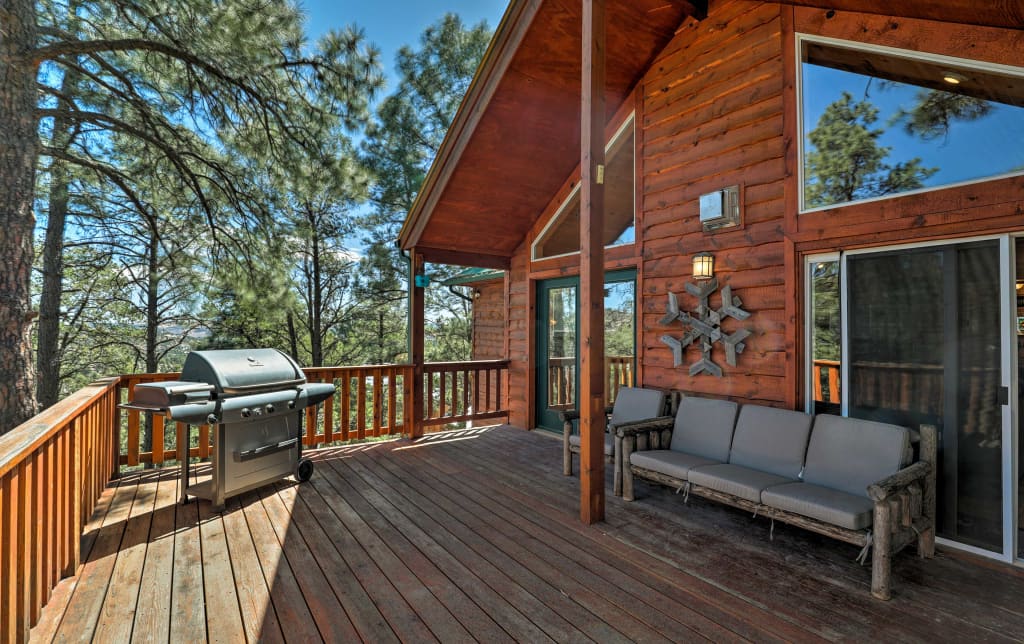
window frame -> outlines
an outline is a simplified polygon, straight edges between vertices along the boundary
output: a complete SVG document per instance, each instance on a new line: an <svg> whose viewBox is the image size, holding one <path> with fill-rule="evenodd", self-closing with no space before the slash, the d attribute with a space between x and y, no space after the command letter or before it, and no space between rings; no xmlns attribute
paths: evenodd
<svg viewBox="0 0 1024 644"><path fill-rule="evenodd" d="M581 182L577 180L574 186L543 227L532 242L530 248L530 262L540 262L581 254L579 250L558 254L538 257L538 245L541 244L548 232L560 221L568 206L581 190ZM633 166L631 191L633 204L632 211L633 216L632 223L635 232L637 219L637 192L636 188L637 148L635 121L637 112L633 109L608 140L605 146L606 155L632 127L634 136L633 151ZM606 245L605 249L624 247L636 244L636 232L632 242Z"/></svg>
<svg viewBox="0 0 1024 644"><path fill-rule="evenodd" d="M797 144L797 165L798 215L832 210L942 190L950 189L1015 177L1024 176L1024 169L978 178L851 201L810 208L806 207L805 172L805 138L803 63L805 44L810 43L874 54L880 54L938 65L972 68L981 71L1015 76L1024 79L1024 67L1002 64L887 46L797 32L795 36L795 77Z"/></svg>

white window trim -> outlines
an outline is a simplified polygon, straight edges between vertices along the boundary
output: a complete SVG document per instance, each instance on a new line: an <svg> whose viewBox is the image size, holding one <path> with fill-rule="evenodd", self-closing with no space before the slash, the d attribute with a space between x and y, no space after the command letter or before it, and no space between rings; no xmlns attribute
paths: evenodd
<svg viewBox="0 0 1024 644"><path fill-rule="evenodd" d="M537 244L544 239L549 230L560 220L564 210L581 189L581 182L577 182L568 195L559 206L531 245L531 261L542 261L581 254L577 251L542 257L537 257ZM635 110L624 121L610 138L605 147L606 154L617 143L627 130L635 127ZM637 206L636 189L636 143L634 139L633 187L632 191L633 197L633 226L635 231ZM607 249L633 245L636 243L636 236L634 232L634 242L608 245L604 247Z"/></svg>
<svg viewBox="0 0 1024 644"><path fill-rule="evenodd" d="M892 56L942 65L973 68L983 71L1015 76L1024 78L1024 67L1019 67L976 60L929 53L802 33L797 33L795 46L797 136L799 205L798 214L826 211L849 206L875 202L1000 180L1024 175L1024 170L917 189L886 195L810 208L805 205L804 148L805 138L802 62L804 43L810 42L836 47Z"/></svg>

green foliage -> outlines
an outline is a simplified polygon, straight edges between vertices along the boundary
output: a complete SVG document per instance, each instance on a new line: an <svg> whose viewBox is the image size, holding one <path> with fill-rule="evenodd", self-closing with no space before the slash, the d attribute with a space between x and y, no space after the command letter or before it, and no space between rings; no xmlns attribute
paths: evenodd
<svg viewBox="0 0 1024 644"><path fill-rule="evenodd" d="M916 103L908 110L900 109L891 120L893 124L902 122L907 135L917 136L926 141L947 137L952 124L957 121L975 121L990 114L994 106L988 101L968 96L939 90L919 90L916 96Z"/></svg>
<svg viewBox="0 0 1024 644"><path fill-rule="evenodd" d="M809 207L818 207L911 190L923 186L923 181L935 173L937 168L924 168L919 157L893 164L885 162L892 149L878 144L879 137L884 133L884 129L871 127L878 119L878 109L867 100L855 102L849 92L843 92L841 98L827 107L808 137L814 149L806 155L805 203Z"/></svg>

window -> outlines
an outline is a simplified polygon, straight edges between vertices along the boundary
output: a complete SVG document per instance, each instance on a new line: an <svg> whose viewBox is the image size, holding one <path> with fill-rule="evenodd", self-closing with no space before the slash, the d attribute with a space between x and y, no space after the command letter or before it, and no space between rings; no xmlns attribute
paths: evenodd
<svg viewBox="0 0 1024 644"><path fill-rule="evenodd" d="M811 389L809 399L812 403L809 412L840 414L841 406L841 362L842 338L841 329L840 262L838 256L833 256L813 258L808 262L808 301L810 312L809 329L809 347L811 359L810 383Z"/></svg>
<svg viewBox="0 0 1024 644"><path fill-rule="evenodd" d="M606 246L632 244L635 240L635 211L634 120L631 116L615 135L606 147L604 238ZM580 189L578 184L533 244L532 258L536 260L577 253L580 249L579 229L580 205Z"/></svg>
<svg viewBox="0 0 1024 644"><path fill-rule="evenodd" d="M811 210L906 193L1024 173L1024 68L986 64L883 47L864 47L838 41L800 37L800 50L803 210Z"/></svg>

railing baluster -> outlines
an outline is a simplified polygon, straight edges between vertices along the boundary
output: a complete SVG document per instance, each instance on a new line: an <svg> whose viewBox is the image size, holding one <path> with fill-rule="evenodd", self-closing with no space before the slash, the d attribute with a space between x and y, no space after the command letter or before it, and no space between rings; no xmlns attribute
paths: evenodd
<svg viewBox="0 0 1024 644"><path fill-rule="evenodd" d="M373 370L372 397L373 395L373 435L378 436L382 435L381 429L382 425L383 401L383 390L382 386L383 374L382 369L378 367Z"/></svg>
<svg viewBox="0 0 1024 644"><path fill-rule="evenodd" d="M396 402L397 404L397 376L398 370L393 367L388 367L388 409L387 414L388 434L395 434L397 417Z"/></svg>
<svg viewBox="0 0 1024 644"><path fill-rule="evenodd" d="M342 440L349 440L351 427L350 420L351 392L351 378L350 374L346 372L343 376L341 381L342 385L341 402L342 406L341 411L341 422Z"/></svg>
<svg viewBox="0 0 1024 644"><path fill-rule="evenodd" d="M151 455L153 466L162 464L164 460L164 434L165 420L163 416L155 414L152 417L152 438Z"/></svg>
<svg viewBox="0 0 1024 644"><path fill-rule="evenodd" d="M127 464L130 466L137 466L139 462L140 419L141 413L136 410L128 410L128 438L127 442L128 450Z"/></svg>
<svg viewBox="0 0 1024 644"><path fill-rule="evenodd" d="M366 372L362 369L358 369L357 374L357 437L363 440L366 436L365 432L366 426Z"/></svg>
<svg viewBox="0 0 1024 644"><path fill-rule="evenodd" d="M331 444L334 440L334 401L336 394L333 394L324 401L323 411L324 423L324 440L325 444ZM328 378L332 383L334 379L333 375Z"/></svg>

